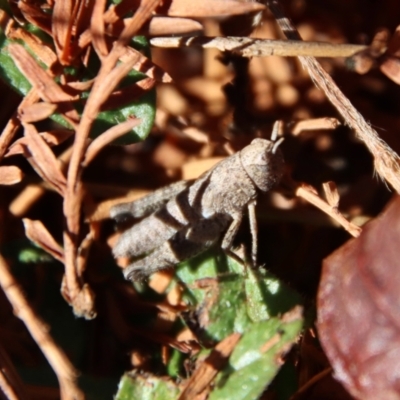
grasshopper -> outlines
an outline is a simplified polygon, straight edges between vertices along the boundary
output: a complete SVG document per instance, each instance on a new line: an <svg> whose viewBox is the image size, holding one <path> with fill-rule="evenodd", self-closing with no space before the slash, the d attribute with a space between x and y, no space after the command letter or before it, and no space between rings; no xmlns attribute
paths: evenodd
<svg viewBox="0 0 400 400"><path fill-rule="evenodd" d="M181 181L160 189L134 202L119 204L111 208L110 216L118 220L127 216L143 219L121 235L113 250L114 256L135 258L133 262L123 270L125 278L135 281L140 280L157 271L169 268L202 252L220 241L220 247L230 254L233 241L238 230L247 207L252 237L252 260L256 265L257 249L257 227L255 208L258 192L267 192L280 179L283 169L283 158L279 148L280 140L276 141L278 125L275 124L271 140L257 138L239 152L235 153L217 164L194 181Z"/></svg>

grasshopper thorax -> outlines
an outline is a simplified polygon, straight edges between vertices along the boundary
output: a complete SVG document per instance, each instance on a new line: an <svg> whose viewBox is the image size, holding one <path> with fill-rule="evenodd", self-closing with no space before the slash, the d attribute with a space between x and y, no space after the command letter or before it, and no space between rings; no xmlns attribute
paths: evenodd
<svg viewBox="0 0 400 400"><path fill-rule="evenodd" d="M264 192L268 191L274 184L278 182L282 175L283 171L283 157L281 152L278 147L279 143L264 139L256 138L251 143L240 152L240 156L243 167L250 178L259 189Z"/></svg>

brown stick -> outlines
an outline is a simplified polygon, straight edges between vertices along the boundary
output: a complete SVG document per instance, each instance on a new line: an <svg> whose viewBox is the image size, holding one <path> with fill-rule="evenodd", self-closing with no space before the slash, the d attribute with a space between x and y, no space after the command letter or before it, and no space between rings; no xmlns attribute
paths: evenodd
<svg viewBox="0 0 400 400"><path fill-rule="evenodd" d="M7 353L4 348L0 344L0 392L4 393L8 400L24 400L28 398L24 385L13 365Z"/></svg>
<svg viewBox="0 0 400 400"><path fill-rule="evenodd" d="M101 106L117 85L139 59L137 54L129 54L123 64L116 66L118 59L128 51L125 46L136 32L150 16L158 4L160 0L148 0L142 2L128 26L123 31L109 54L102 59L102 65L94 83L76 132L67 178L67 188L64 201L64 213L66 221L66 229L64 233L65 267L65 285L63 289L63 294L73 307L75 315L82 316L89 319L95 317L94 304L94 296L87 284L83 284L82 279L78 272L78 245L77 240L80 230L80 215L83 195L81 177L83 167L82 163L85 157L91 127L100 110Z"/></svg>
<svg viewBox="0 0 400 400"><path fill-rule="evenodd" d="M358 237L363 229L350 222L340 213L337 207L332 206L325 201L316 194L312 189L307 187L304 185L299 185L295 191L296 196L303 198L327 214L341 225L354 237Z"/></svg>
<svg viewBox="0 0 400 400"><path fill-rule="evenodd" d="M47 359L57 376L60 387L62 400L77 400L84 399L84 395L76 384L77 372L61 348L57 346L53 339L49 333L49 329L46 325L35 313L24 296L21 288L13 277L7 264L4 258L0 254L0 285L12 306L16 316L22 320Z"/></svg>
<svg viewBox="0 0 400 400"><path fill-rule="evenodd" d="M349 57L367 48L368 47L363 45L343 44L334 44L322 42L305 42L297 40L284 40L256 39L245 37L203 37L157 37L150 40L151 45L156 47L167 48L189 47L198 46L204 48L214 48L223 51L229 51L244 57L261 57L273 55L292 57L297 56L332 57Z"/></svg>

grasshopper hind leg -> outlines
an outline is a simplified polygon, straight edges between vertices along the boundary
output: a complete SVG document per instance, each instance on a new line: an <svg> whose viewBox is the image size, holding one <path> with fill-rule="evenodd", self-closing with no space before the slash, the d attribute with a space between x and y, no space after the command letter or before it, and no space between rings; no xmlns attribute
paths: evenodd
<svg viewBox="0 0 400 400"><path fill-rule="evenodd" d="M170 268L181 262L189 259L199 254L207 249L217 242L220 236L225 224L221 224L221 221L216 219L203 219L193 227L188 227L178 232L158 248L145 257L134 262L124 269L123 273L126 279L134 281L139 281L144 279L153 273L165 269Z"/></svg>

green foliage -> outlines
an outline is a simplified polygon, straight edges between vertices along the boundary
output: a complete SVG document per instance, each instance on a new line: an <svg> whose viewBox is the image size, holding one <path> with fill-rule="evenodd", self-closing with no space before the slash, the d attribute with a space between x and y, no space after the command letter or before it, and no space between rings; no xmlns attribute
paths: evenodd
<svg viewBox="0 0 400 400"><path fill-rule="evenodd" d="M179 394L179 390L173 382L167 379L158 378L150 375L146 376L137 374L125 374L121 380L117 395L115 396L115 400L160 400L174 400L178 398Z"/></svg>
<svg viewBox="0 0 400 400"><path fill-rule="evenodd" d="M225 366L218 374L209 395L210 400L256 400L272 381L282 366L282 358L296 340L303 327L303 319L300 306L301 298L278 279L264 270L254 270L243 266L221 252L211 251L181 264L176 270L176 280L184 289L184 298L191 306L191 317L185 319L189 325L193 323L196 327L196 335L202 344L211 347L236 331L242 335ZM164 399L177 399L181 390L177 384L166 395L165 387L173 384L173 382L160 377L142 375L137 371L129 377L123 376L116 400L131 400L139 398ZM187 356L178 353L175 349L167 367L167 371L171 377L182 376L178 373L183 370L183 363ZM205 349L196 357L204 357L210 350ZM151 382L146 385L142 382Z"/></svg>

